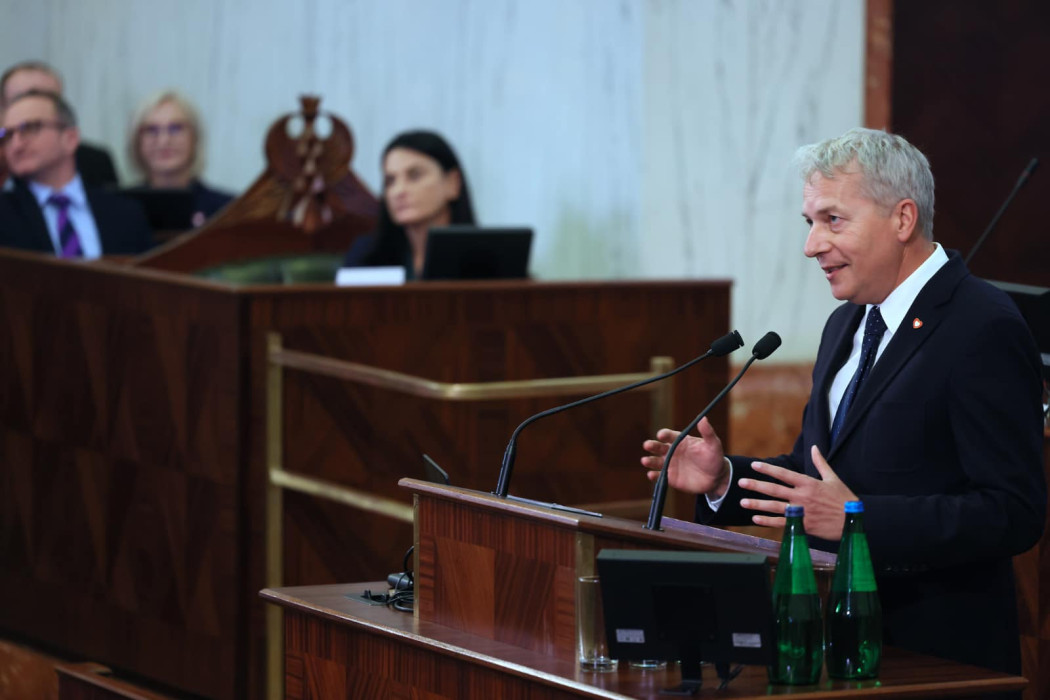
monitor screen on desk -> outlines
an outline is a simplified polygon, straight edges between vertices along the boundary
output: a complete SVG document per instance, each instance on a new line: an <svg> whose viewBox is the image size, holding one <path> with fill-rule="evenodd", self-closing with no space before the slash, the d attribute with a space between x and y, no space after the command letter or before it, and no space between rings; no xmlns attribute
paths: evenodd
<svg viewBox="0 0 1050 700"><path fill-rule="evenodd" d="M1007 293L1015 303L1029 327L1035 340L1040 353L1043 367L1044 379L1050 382L1050 288L987 280L992 284Z"/></svg>
<svg viewBox="0 0 1050 700"><path fill-rule="evenodd" d="M527 228L485 228L473 226L450 226L431 229L428 234L421 278L425 280L522 278L527 277L533 231Z"/></svg>
<svg viewBox="0 0 1050 700"><path fill-rule="evenodd" d="M682 661L683 681L690 666L699 671L699 663L768 665L773 659L773 618L769 566L765 556L752 554L604 549L596 559L601 584L605 625L610 657L622 660L662 659Z"/></svg>
<svg viewBox="0 0 1050 700"><path fill-rule="evenodd" d="M186 189L157 189L146 187L133 187L119 190L117 194L137 201L143 207L151 228L154 232L175 231L185 231L193 228L194 200L192 192Z"/></svg>

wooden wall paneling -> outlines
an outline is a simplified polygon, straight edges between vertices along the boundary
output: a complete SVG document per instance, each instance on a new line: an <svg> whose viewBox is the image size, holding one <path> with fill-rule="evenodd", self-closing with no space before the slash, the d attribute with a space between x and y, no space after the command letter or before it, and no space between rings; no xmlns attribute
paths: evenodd
<svg viewBox="0 0 1050 700"><path fill-rule="evenodd" d="M509 678L497 668L475 671L469 662L434 653L428 649L402 645L395 640L344 627L318 624L308 616L286 612L286 697L290 700L317 700L340 697L382 700L394 697L446 698L458 700L464 698L528 698L538 700L567 700L578 695L540 686L527 677Z"/></svg>
<svg viewBox="0 0 1050 700"><path fill-rule="evenodd" d="M431 283L400 288L339 290L328 288L245 289L251 333L251 396L265 396L265 333L272 328L283 334L283 346L444 381L487 381L646 371L650 355L668 354L679 364L705 351L712 340L728 331L728 282L540 284L517 281L488 283ZM285 468L410 503L410 496L396 486L402 476L421 476L421 454L426 451L449 471L455 484L485 491L495 489L502 452L514 427L529 415L572 398L443 404L298 372L285 371ZM593 407L540 422L523 433L511 493L571 503L650 497L651 489L638 464L641 441L649 435L649 396L639 393L615 397ZM285 581L286 585L381 579L402 568L402 557L412 541L412 526L290 494L285 507ZM262 587L264 417L262 400L251 400L252 516L250 580ZM719 358L683 374L675 399L675 424L684 425L728 381L727 362ZM262 603L253 612L252 658L262 663ZM668 512L692 513L692 499L678 493L668 502ZM725 426L728 408L723 404L714 415Z"/></svg>
<svg viewBox="0 0 1050 700"><path fill-rule="evenodd" d="M927 154L938 186L934 235L942 244L968 254L1014 186L1031 157L1039 157L1044 166L1031 177L969 265L973 274L989 279L1050 287L1043 203L1050 197L1050 180L1044 165L1050 151L1050 134L1047 130L1050 95L1044 88L1047 75L1046 47L1050 45L1050 6L1039 3L989 3L978 0L931 0L895 3L893 25L892 127ZM1050 582L1044 573L1050 569L1046 532L1036 549L1015 559L1024 674L1032 682L1024 697L1041 698L1050 695L1050 628Z"/></svg>
<svg viewBox="0 0 1050 700"><path fill-rule="evenodd" d="M440 381L489 381L645 371L650 355L671 355L679 363L703 353L713 339L729 331L729 282L563 283L506 282L430 283L393 289L246 288L251 336L251 397L265 396L265 334L272 329L281 333L285 347L392 369ZM495 489L502 453L513 427L538 410L570 400L566 398L445 405L295 372L285 372L286 468L409 502L396 483L403 475L420 476L422 452L427 452L450 472L455 484L483 490ZM524 433L511 492L568 504L649 496L651 487L637 467L641 441L650 434L648 395L639 394L613 398L591 410L537 424ZM286 581L288 585L381 578L402 568L402 554L412 542L412 527L297 496L289 496L285 519ZM252 516L250 580L262 583L262 467L265 463L264 403L251 400ZM675 397L675 422L683 425L722 387L728 376L726 359L717 359L684 373ZM262 662L262 604L253 611L252 659ZM692 512L692 498L678 493L667 512ZM715 419L726 425L727 406L717 409Z"/></svg>
<svg viewBox="0 0 1050 700"><path fill-rule="evenodd" d="M1050 95L1043 87L1047 78L1047 47L1050 43L1050 4L1025 2L988 3L981 0L932 0L895 3L893 22L892 128L927 154L938 186L934 235L943 245L968 253L1007 196L1033 155L1045 162L1020 193L970 265L972 273L985 278L1050 287L1043 205L1050 196L1050 179L1044 164L1050 153L1050 133L1047 129Z"/></svg>
<svg viewBox="0 0 1050 700"><path fill-rule="evenodd" d="M86 658L129 669L172 686L215 697L232 697L238 687L236 636L228 632L242 627L243 606L237 595L241 552L238 376L244 371L237 338L238 299L217 287L183 283L155 273L136 273L104 264L78 265L16 253L0 253L0 323L9 331L0 335L0 510L0 595L16 604L0 606L0 628Z"/></svg>
<svg viewBox="0 0 1050 700"><path fill-rule="evenodd" d="M165 272L102 264L81 265L15 252L0 252L0 321L10 332L0 336L0 593L21 604L0 608L0 629L186 692L219 698L261 695L263 610L255 595L263 585L265 334L273 328L285 334L286 345L441 379L471 381L646 370L650 354L668 354L683 363L728 329L728 283L537 284L513 283L412 286L396 290L345 290L324 286L273 289L228 287ZM500 453L515 424L554 400L439 407L289 373L286 412L289 467L409 500L395 485L431 447L460 484L494 488ZM601 412L583 412L527 432L512 492L567 502L648 495L650 488L637 467L640 441L649 434L647 396L630 395L610 400ZM292 495L286 509L288 582L379 577L399 569L413 530ZM687 372L676 396L676 423L682 424L727 381L724 358Z"/></svg>
<svg viewBox="0 0 1050 700"><path fill-rule="evenodd" d="M864 126L875 129L890 129L892 120L893 31L893 22L894 0L866 0L864 102Z"/></svg>
<svg viewBox="0 0 1050 700"><path fill-rule="evenodd" d="M728 287L703 283L643 285L542 285L514 283L502 287L449 285L336 294L306 291L286 296L252 292L253 364L263 363L262 332L271 327L283 332L285 346L445 381L484 381L644 371L652 354L672 354L679 363L697 354L727 329ZM421 475L421 454L426 451L448 470L455 484L486 491L495 488L502 452L514 427L529 415L573 397L491 402L440 403L293 371L285 372L286 465L294 470L389 497L407 499L396 485L400 477ZM539 422L522 434L511 493L568 503L648 498L652 487L639 473L640 442L650 434L648 394L632 393ZM674 414L678 425L685 423L723 386L727 376L725 359L711 360L681 376ZM339 526L334 520L314 531L314 535L360 533L364 524L350 520ZM399 563L406 544L397 548L378 571L358 572L384 575ZM260 432L255 433L253 461L261 465L263 445ZM252 392L259 397L264 390L264 376L254 370ZM683 317L694 320L679 332L667 333L667 326ZM343 546L315 540L310 546L337 553ZM322 519L338 518L339 507L320 508ZM291 500L291 514L309 511L311 506ZM262 421L261 402L253 402L253 425ZM726 426L727 407L722 404L713 416ZM314 571L326 577L313 583L331 581L333 572Z"/></svg>

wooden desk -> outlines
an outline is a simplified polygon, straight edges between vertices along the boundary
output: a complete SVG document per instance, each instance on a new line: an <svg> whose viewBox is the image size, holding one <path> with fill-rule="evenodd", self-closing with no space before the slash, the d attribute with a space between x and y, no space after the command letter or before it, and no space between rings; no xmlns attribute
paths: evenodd
<svg viewBox="0 0 1050 700"><path fill-rule="evenodd" d="M0 633L18 636L74 659L89 659L178 691L214 698L262 697L264 549L267 333L280 332L286 347L446 382L478 382L645 371L652 355L668 355L683 363L728 330L728 282L430 283L391 288L340 289L333 286L237 287L162 271L126 267L107 262L79 263L0 249L0 577L0 597L19 603L0 606ZM451 471L454 483L481 490L495 488L502 449L516 424L557 401L534 399L449 405L288 370L284 384L285 464L298 473L407 503L413 496L396 485L401 476L419 474L424 450ZM628 394L546 420L541 433L523 433L512 494L569 504L646 498L652 490L637 468L640 442L650 433L648 395ZM412 526L298 494L285 498L285 580L289 585L373 579L398 569L413 536ZM694 416L699 399L715 395L729 377L726 358L711 359L677 377L673 426ZM726 423L726 403L715 420Z"/></svg>
<svg viewBox="0 0 1050 700"><path fill-rule="evenodd" d="M262 590L262 598L285 608L285 692L288 699L421 697L436 698L659 698L660 689L677 683L680 674L675 666L659 671L641 671L624 664L613 673L580 672L571 654L548 655L467 633L380 606L371 606L348 597L366 589L383 590L384 584L376 582ZM1023 678L887 648L880 679L861 683L829 681L825 676L817 686L768 686L765 668L748 666L718 698L741 698L789 695L795 698L842 698L869 695L884 697L957 697L1023 689L1027 682ZM712 694L717 680L710 671L710 691L701 694Z"/></svg>

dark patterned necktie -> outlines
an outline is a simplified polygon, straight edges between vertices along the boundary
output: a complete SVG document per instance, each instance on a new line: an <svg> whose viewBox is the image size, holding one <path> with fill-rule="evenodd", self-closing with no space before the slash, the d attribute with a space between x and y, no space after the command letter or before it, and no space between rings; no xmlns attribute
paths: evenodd
<svg viewBox="0 0 1050 700"><path fill-rule="evenodd" d="M76 258L83 257L83 251L79 237L69 217L69 209L71 201L66 195L55 193L48 198L47 202L56 208L58 214L56 227L59 235L59 258Z"/></svg>
<svg viewBox="0 0 1050 700"><path fill-rule="evenodd" d="M887 328L878 306L873 306L868 315L863 336L862 347L859 365L849 384L839 405L831 427L829 442L833 445L844 423L848 411L863 381L870 372L875 362L878 348L883 335Z"/></svg>

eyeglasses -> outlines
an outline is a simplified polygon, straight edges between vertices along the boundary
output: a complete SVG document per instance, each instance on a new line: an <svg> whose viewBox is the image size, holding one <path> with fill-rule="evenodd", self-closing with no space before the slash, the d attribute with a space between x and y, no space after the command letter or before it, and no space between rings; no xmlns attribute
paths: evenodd
<svg viewBox="0 0 1050 700"><path fill-rule="evenodd" d="M154 139L158 138L162 134L166 134L170 139L188 132L188 124L185 122L172 122L164 125L154 124L149 124L143 125L140 129L140 134L144 137Z"/></svg>
<svg viewBox="0 0 1050 700"><path fill-rule="evenodd" d="M11 127L0 127L0 145L3 145L13 140L16 134L20 135L23 139L28 139L35 136L46 128L54 128L58 130L66 129L69 126L63 122L59 121L31 120Z"/></svg>

